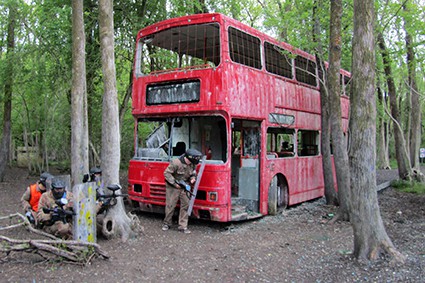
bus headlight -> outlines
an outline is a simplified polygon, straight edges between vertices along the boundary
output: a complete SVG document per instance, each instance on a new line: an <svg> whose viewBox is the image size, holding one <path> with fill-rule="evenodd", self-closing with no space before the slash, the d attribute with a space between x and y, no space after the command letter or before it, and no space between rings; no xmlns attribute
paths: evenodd
<svg viewBox="0 0 425 283"><path fill-rule="evenodd" d="M218 196L217 192L208 192L208 195L209 201L214 201L214 202L218 200Z"/></svg>

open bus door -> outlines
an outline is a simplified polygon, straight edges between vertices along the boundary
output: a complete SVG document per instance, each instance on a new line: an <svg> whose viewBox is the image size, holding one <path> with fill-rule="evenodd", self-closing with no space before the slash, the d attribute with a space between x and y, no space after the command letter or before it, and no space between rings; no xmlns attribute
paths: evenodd
<svg viewBox="0 0 425 283"><path fill-rule="evenodd" d="M239 120L234 119L232 122L232 143L234 148L232 154L232 215L232 220L240 220L254 218L261 216L259 213L260 166L261 130L261 123L257 121Z"/></svg>

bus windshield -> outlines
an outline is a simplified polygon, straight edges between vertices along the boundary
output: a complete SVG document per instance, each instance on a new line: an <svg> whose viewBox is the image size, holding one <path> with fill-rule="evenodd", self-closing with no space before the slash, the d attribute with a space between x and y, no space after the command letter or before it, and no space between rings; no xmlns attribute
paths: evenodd
<svg viewBox="0 0 425 283"><path fill-rule="evenodd" d="M175 27L142 37L138 43L137 56L136 73L142 75L146 75L153 72L158 73L170 71L178 69L187 69L198 68L215 67L220 64L220 42L219 27L218 23L210 23L206 24L192 25Z"/></svg>
<svg viewBox="0 0 425 283"><path fill-rule="evenodd" d="M193 148L198 150L207 156L207 163L223 164L227 158L227 135L225 119L219 116L200 116L198 117L179 117L151 119L139 119L137 125L137 147L134 159L139 160L168 161L172 158L184 154L187 149Z"/></svg>

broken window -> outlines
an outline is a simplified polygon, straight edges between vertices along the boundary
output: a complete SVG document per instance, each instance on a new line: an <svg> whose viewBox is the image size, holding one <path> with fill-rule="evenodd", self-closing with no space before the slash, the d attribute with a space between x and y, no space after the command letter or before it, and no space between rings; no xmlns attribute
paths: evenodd
<svg viewBox="0 0 425 283"><path fill-rule="evenodd" d="M319 132L317 131L305 130L298 130L298 136L297 134L298 140L298 155L301 156L311 156L318 155L319 153Z"/></svg>
<svg viewBox="0 0 425 283"><path fill-rule="evenodd" d="M218 23L210 23L206 24L189 25L170 28L141 38L138 43L136 55L136 75L140 76L144 74L156 73L174 71L180 69L188 69L214 67L220 65L220 40L219 27Z"/></svg>
<svg viewBox="0 0 425 283"><path fill-rule="evenodd" d="M268 158L276 158L291 157L295 156L295 143L294 136L295 138L295 133L294 129L287 128L283 127L272 127L267 129L267 154Z"/></svg>
<svg viewBox="0 0 425 283"><path fill-rule="evenodd" d="M172 158L175 158L185 153L187 149L191 148L195 149L208 156L208 163L223 164L227 159L227 135L226 124L224 118L220 116L197 116L195 117L175 117L155 119L139 119L137 124L136 151L133 159L144 160L168 161Z"/></svg>

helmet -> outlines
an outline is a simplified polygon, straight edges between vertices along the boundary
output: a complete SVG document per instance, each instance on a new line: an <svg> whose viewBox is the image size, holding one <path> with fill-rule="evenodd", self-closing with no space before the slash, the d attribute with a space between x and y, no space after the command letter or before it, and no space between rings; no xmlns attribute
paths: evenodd
<svg viewBox="0 0 425 283"><path fill-rule="evenodd" d="M89 172L91 173L89 174L101 174L102 172L102 170L100 168L96 167L92 167Z"/></svg>
<svg viewBox="0 0 425 283"><path fill-rule="evenodd" d="M60 199L64 195L66 186L64 182L62 180L58 179L54 179L52 182L51 186L52 188L52 193L55 199Z"/></svg>
<svg viewBox="0 0 425 283"><path fill-rule="evenodd" d="M202 156L202 153L195 149L188 149L185 154L185 156L191 163L195 165L198 164Z"/></svg>
<svg viewBox="0 0 425 283"><path fill-rule="evenodd" d="M40 176L40 178L39 182L46 188L47 188L47 182L50 182L53 177L53 175L51 175L51 174L47 172L43 172Z"/></svg>
<svg viewBox="0 0 425 283"><path fill-rule="evenodd" d="M92 182L96 182L100 181L100 175L102 174L102 170L98 167L92 167L89 172L90 174L90 181Z"/></svg>

